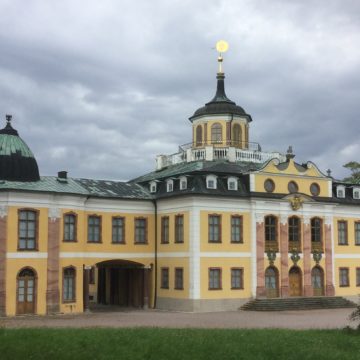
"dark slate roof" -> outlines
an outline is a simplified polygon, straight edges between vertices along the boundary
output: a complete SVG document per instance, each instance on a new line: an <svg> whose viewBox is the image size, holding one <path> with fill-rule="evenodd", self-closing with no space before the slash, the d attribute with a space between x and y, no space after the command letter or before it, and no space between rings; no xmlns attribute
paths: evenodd
<svg viewBox="0 0 360 360"><path fill-rule="evenodd" d="M41 180L40 179L38 167L35 157L27 145L19 136L17 131L13 129L10 122L11 120L11 116L7 116L7 123L5 127L0 130L0 180L19 181L28 182Z"/></svg>
<svg viewBox="0 0 360 360"><path fill-rule="evenodd" d="M200 116L206 115L210 115L229 114L243 116L247 117L249 122L252 121L251 116L245 112L243 108L237 105L226 96L225 89L224 79L225 77L223 73L217 73L217 88L216 93L213 99L202 107L196 110L194 114L188 119L191 121Z"/></svg>
<svg viewBox="0 0 360 360"><path fill-rule="evenodd" d="M259 164L246 162L242 162L230 163L224 160L220 160L216 161L198 161L173 165L160 170L152 172L131 180L131 182L141 183L148 182L154 180L159 180L172 177L177 177L188 174L203 172L207 173L222 174L232 174L236 176L260 169L263 164Z"/></svg>
<svg viewBox="0 0 360 360"><path fill-rule="evenodd" d="M35 192L67 194L89 196L93 197L110 198L133 199L139 199L141 200L152 199L152 197L148 191L143 187L135 183L130 183L114 181L81 179L68 178L65 180L49 176L43 176L39 181L31 182L3 181L0 180L0 191L6 191L10 190L30 192Z"/></svg>
<svg viewBox="0 0 360 360"><path fill-rule="evenodd" d="M337 203L343 204L354 205L360 205L360 199L354 199L353 196L353 187L355 187L359 188L360 184L334 180L333 183L332 193L333 197ZM345 196L346 197L342 198L337 197L337 185L341 185L345 187Z"/></svg>

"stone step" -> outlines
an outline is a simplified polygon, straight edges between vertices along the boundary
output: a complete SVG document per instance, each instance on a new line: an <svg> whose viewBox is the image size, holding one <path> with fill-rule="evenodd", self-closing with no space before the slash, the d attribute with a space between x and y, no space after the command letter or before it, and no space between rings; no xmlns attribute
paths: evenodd
<svg viewBox="0 0 360 360"><path fill-rule="evenodd" d="M327 297L302 297L284 298L262 299L255 299L250 301L242 306L239 310L254 311L277 311L300 310L323 309L346 308L354 308L356 304L342 297L337 296L331 297Z"/></svg>

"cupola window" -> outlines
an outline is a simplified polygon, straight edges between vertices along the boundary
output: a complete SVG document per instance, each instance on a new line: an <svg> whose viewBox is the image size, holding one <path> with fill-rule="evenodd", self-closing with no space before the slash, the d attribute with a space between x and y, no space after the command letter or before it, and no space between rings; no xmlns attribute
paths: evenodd
<svg viewBox="0 0 360 360"><path fill-rule="evenodd" d="M203 133L202 129L202 125L198 125L196 128L196 146L202 146L203 142L203 137L202 133Z"/></svg>
<svg viewBox="0 0 360 360"><path fill-rule="evenodd" d="M340 185L339 186L338 185L336 189L337 197L340 198L345 198L345 186Z"/></svg>
<svg viewBox="0 0 360 360"><path fill-rule="evenodd" d="M211 140L213 144L218 144L222 142L222 128L221 124L217 123L216 123L212 125L211 130Z"/></svg>
<svg viewBox="0 0 360 360"><path fill-rule="evenodd" d="M157 189L157 183L155 181L151 181L153 182L150 182L150 192L152 193L156 193Z"/></svg>
<svg viewBox="0 0 360 360"><path fill-rule="evenodd" d="M233 146L240 147L241 147L241 126L238 124L234 124L233 129L233 138L232 136L233 142Z"/></svg>
<svg viewBox="0 0 360 360"><path fill-rule="evenodd" d="M217 177L214 175L208 175L206 178L206 187L209 189L216 189L217 187Z"/></svg>
<svg viewBox="0 0 360 360"><path fill-rule="evenodd" d="M184 190L187 189L187 178L184 176L183 176L179 178L180 186L180 190Z"/></svg>
<svg viewBox="0 0 360 360"><path fill-rule="evenodd" d="M235 177L229 177L228 180L228 190L238 190L238 179Z"/></svg>
<svg viewBox="0 0 360 360"><path fill-rule="evenodd" d="M166 181L167 191L168 192L172 192L174 187L173 185L173 181L174 180L170 179Z"/></svg>

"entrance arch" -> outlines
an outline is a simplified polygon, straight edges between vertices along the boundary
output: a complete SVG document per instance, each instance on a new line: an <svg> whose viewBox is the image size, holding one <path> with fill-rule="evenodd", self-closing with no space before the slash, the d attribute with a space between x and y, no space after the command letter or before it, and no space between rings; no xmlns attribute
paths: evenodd
<svg viewBox="0 0 360 360"><path fill-rule="evenodd" d="M294 266L290 269L289 274L289 295L292 296L302 296L302 274L301 270L298 266Z"/></svg>
<svg viewBox="0 0 360 360"><path fill-rule="evenodd" d="M269 298L274 298L279 297L279 286L278 288L279 280L278 282L279 275L278 271L275 266L270 266L266 269L265 274L265 279L266 297Z"/></svg>
<svg viewBox="0 0 360 360"><path fill-rule="evenodd" d="M316 296L323 296L324 294L324 273L323 269L319 266L315 266L312 270L311 275L312 281L313 295Z"/></svg>
<svg viewBox="0 0 360 360"><path fill-rule="evenodd" d="M97 292L97 303L105 305L114 305L124 307L148 307L149 289L149 283L150 279L149 274L149 269L144 266L143 264L126 260L110 260L108 261L104 261L97 264L98 273Z"/></svg>
<svg viewBox="0 0 360 360"><path fill-rule="evenodd" d="M37 283L37 276L36 272L31 268L27 267L20 270L17 276L16 309L16 314L36 314L36 305Z"/></svg>

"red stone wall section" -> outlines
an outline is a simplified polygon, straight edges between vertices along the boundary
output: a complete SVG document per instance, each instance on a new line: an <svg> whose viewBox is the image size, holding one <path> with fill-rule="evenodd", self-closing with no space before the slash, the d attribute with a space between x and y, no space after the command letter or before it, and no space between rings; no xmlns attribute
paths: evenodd
<svg viewBox="0 0 360 360"><path fill-rule="evenodd" d="M6 312L6 256L6 250L7 230L7 215L2 216L0 215L0 316L5 316Z"/></svg>
<svg viewBox="0 0 360 360"><path fill-rule="evenodd" d="M303 255L304 277L304 296L312 296L313 292L311 280L311 234L310 223L309 219L304 219L303 226Z"/></svg>
<svg viewBox="0 0 360 360"><path fill-rule="evenodd" d="M256 265L257 273L257 280L256 297L265 297L266 295L265 283L264 266L264 252L265 248L264 235L264 220L258 219L257 217L256 228L256 255L257 267Z"/></svg>
<svg viewBox="0 0 360 360"><path fill-rule="evenodd" d="M325 292L326 296L333 296L335 295L335 291L333 281L333 265L332 250L331 229L331 223L330 221L326 221L325 228L325 263L326 281Z"/></svg>
<svg viewBox="0 0 360 360"><path fill-rule="evenodd" d="M288 231L287 216L285 219L281 219L280 228L280 252L281 270L281 274L280 293L281 297L289 297L289 281L288 258Z"/></svg>
<svg viewBox="0 0 360 360"><path fill-rule="evenodd" d="M48 248L47 271L47 289L46 293L47 313L55 313L59 312L60 295L59 288L59 256L60 234L60 220L57 214L49 214L48 223Z"/></svg>

